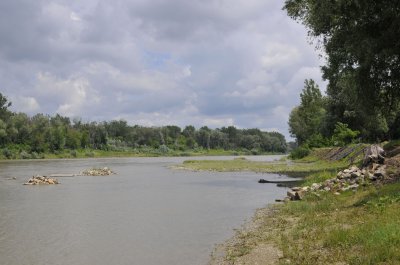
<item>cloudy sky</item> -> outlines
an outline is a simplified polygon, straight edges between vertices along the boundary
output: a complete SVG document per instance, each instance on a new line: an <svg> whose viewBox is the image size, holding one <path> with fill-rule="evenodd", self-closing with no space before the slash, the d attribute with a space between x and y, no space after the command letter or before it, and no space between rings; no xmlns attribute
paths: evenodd
<svg viewBox="0 0 400 265"><path fill-rule="evenodd" d="M233 125L239 128L256 128L279 131L288 137L287 121L291 108L299 103L299 96L305 78L312 78L321 84L318 54L309 42L304 27L291 20L282 9L284 0L89 0L81 1L59 0L0 0L0 92L13 102L13 110L30 114L43 113L52 115L56 113L71 117L80 117L85 121L99 121L115 119L125 119L131 124L150 126L171 125L185 126L190 124L199 127L205 125L213 128Z"/></svg>

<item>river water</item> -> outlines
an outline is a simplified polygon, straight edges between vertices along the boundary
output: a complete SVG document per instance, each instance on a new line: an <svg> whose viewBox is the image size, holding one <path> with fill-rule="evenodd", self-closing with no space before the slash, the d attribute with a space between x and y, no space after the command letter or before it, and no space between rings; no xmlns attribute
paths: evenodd
<svg viewBox="0 0 400 265"><path fill-rule="evenodd" d="M251 218L255 210L284 196L286 189L277 187L273 184L258 184L257 179L282 179L286 177L274 174L195 172L169 169L169 166L180 163L188 158L110 158L104 159L15 161L11 162L0 162L0 265L135 265L169 265L206 264L215 245L224 241L234 234L233 230ZM37 174L44 175L54 173L77 173L90 167L110 167L118 175L97 177L84 176L59 178L60 185L27 186L21 185L30 177ZM259 156L247 158L265 161L276 159L276 156ZM219 157L213 159L234 159L231 157ZM192 157L188 159L205 159Z"/></svg>

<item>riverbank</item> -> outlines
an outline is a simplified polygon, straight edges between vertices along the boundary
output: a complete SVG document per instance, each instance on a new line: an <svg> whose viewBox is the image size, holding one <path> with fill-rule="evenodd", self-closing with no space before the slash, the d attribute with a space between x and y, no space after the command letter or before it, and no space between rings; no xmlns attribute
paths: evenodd
<svg viewBox="0 0 400 265"><path fill-rule="evenodd" d="M400 157L396 156L385 161L392 179L390 183L381 182L377 185L367 185L361 188L357 192L349 190L340 194L328 192L309 193L300 201L293 201L282 204L276 204L257 211L251 223L246 225L236 233L236 237L217 247L211 258L210 265L245 264L400 264L400 221L398 217L400 213L400 192L399 173ZM336 172L327 170L309 174L304 181L304 185L325 180L336 176Z"/></svg>
<svg viewBox="0 0 400 265"><path fill-rule="evenodd" d="M16 151L8 155L3 154L6 152L0 152L0 160L46 159L58 159L91 158L103 158L126 157L187 157L194 156L192 157L203 156L235 156L258 155L277 155L281 153L256 153L246 150L234 150L212 149L201 149L203 148L182 151L176 150L163 150L149 148L145 149L132 149L121 151L106 150L90 149L64 150L52 153L51 152L39 153L34 152L30 153L23 151Z"/></svg>

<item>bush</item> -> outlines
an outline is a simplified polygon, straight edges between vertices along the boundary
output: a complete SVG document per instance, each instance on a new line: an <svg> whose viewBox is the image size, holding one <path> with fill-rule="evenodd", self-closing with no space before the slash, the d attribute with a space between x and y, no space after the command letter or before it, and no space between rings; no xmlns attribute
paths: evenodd
<svg viewBox="0 0 400 265"><path fill-rule="evenodd" d="M307 147L303 146L301 146L297 148L293 150L292 150L289 156L289 158L294 159L300 159L305 157L310 154L311 150Z"/></svg>
<svg viewBox="0 0 400 265"><path fill-rule="evenodd" d="M159 145L158 151L163 154L165 154L169 152L169 148L165 145L161 145L160 147Z"/></svg>
<svg viewBox="0 0 400 265"><path fill-rule="evenodd" d="M93 151L87 151L85 154L86 157L94 157L95 155Z"/></svg>
<svg viewBox="0 0 400 265"><path fill-rule="evenodd" d="M340 122L337 122L335 126L334 133L332 137L332 139L335 145L339 146L343 146L352 143L355 139L360 133L359 131L354 131L349 128L348 129L348 125Z"/></svg>
<svg viewBox="0 0 400 265"><path fill-rule="evenodd" d="M11 151L7 148L4 148L2 151L4 157L8 159L12 158L12 154L13 155Z"/></svg>
<svg viewBox="0 0 400 265"><path fill-rule="evenodd" d="M259 155L260 153L258 149L254 148L251 150L251 154L254 155Z"/></svg>
<svg viewBox="0 0 400 265"><path fill-rule="evenodd" d="M324 137L319 133L312 135L306 142L309 148L317 148L331 146L331 141L327 138Z"/></svg>
<svg viewBox="0 0 400 265"><path fill-rule="evenodd" d="M36 152L32 152L31 154L31 158L34 159L39 159L40 157L38 153Z"/></svg>
<svg viewBox="0 0 400 265"><path fill-rule="evenodd" d="M22 151L20 154L21 159L31 159L31 155L25 151Z"/></svg>
<svg viewBox="0 0 400 265"><path fill-rule="evenodd" d="M71 157L72 157L76 158L77 156L77 151L75 150L71 150L70 153Z"/></svg>

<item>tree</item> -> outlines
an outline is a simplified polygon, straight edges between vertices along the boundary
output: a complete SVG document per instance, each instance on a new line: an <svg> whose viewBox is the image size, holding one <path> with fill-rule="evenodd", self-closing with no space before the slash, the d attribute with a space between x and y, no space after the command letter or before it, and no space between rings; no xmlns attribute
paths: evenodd
<svg viewBox="0 0 400 265"><path fill-rule="evenodd" d="M300 95L301 101L300 106L294 108L291 112L289 118L289 131L291 136L295 137L299 145L304 143L315 134L319 134L322 130L323 124L325 117L326 112L325 107L325 100L321 93L317 84L311 79L309 80L305 80L305 84L301 94Z"/></svg>
<svg viewBox="0 0 400 265"><path fill-rule="evenodd" d="M350 127L354 127L352 123L357 120L361 127L365 127L367 131L373 128L368 128L368 121L379 115L388 125L388 128L392 128L399 114L400 106L400 43L398 39L400 32L400 2L389 0L374 1L342 0L286 0L284 8L290 17L303 23L309 30L309 35L317 40L317 46L323 49L326 59L326 64L322 67L323 77L329 81L327 91L333 111L332 115L331 129L338 121L347 122L342 119L354 119L349 121ZM350 95L351 105L347 104L346 96ZM358 115L361 111L362 116Z"/></svg>
<svg viewBox="0 0 400 265"><path fill-rule="evenodd" d="M0 119L4 120L2 121L7 121L11 114L11 113L8 108L11 107L12 103L8 101L7 97L3 96L0 92Z"/></svg>
<svg viewBox="0 0 400 265"><path fill-rule="evenodd" d="M348 128L348 126L349 125L338 122L335 127L334 133L332 138L335 144L336 145L343 146L349 144L353 141L354 141L357 136L359 135L359 131L354 131Z"/></svg>

